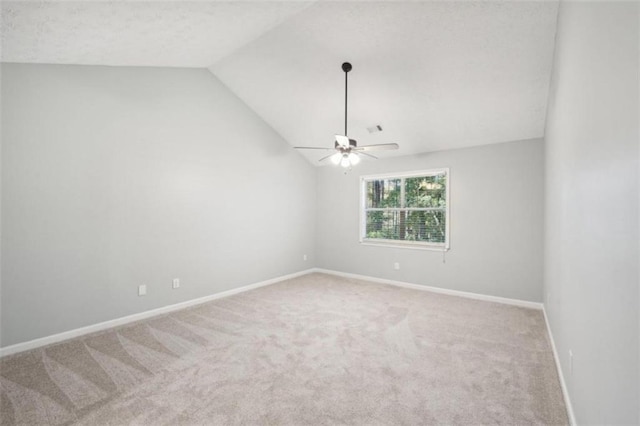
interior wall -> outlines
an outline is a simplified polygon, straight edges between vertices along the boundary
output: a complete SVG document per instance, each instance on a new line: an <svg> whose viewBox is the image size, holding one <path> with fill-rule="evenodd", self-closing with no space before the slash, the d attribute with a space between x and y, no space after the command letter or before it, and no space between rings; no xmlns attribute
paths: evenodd
<svg viewBox="0 0 640 426"><path fill-rule="evenodd" d="M334 167L322 167L318 173L318 227L317 240L318 266L323 268L449 289L537 302L542 302L543 156L543 143L537 139L373 161L364 160L346 175ZM442 251L432 251L364 245L359 243L359 176L372 174L423 170L450 167L450 251L443 257ZM400 263L400 270L392 269L395 262Z"/></svg>
<svg viewBox="0 0 640 426"><path fill-rule="evenodd" d="M1 343L2 347L206 295L310 268L315 256L315 170L207 70L2 64L2 262ZM148 295L140 298L137 294L139 284L147 284ZM172 290L172 278L181 278L181 288Z"/></svg>
<svg viewBox="0 0 640 426"><path fill-rule="evenodd" d="M640 424L639 401L639 277L638 273L639 213L639 78L639 2L562 2L558 18L557 41L546 133L546 205L544 286L547 312L577 424Z"/></svg>

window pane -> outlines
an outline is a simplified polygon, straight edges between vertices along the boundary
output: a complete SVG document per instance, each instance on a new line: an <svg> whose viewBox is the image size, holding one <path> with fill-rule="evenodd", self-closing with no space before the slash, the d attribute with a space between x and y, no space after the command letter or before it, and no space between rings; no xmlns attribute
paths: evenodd
<svg viewBox="0 0 640 426"><path fill-rule="evenodd" d="M400 207L401 179L380 179L382 180L367 181L367 208L391 208Z"/></svg>
<svg viewBox="0 0 640 426"><path fill-rule="evenodd" d="M370 211L367 212L366 231L366 238L388 239L395 240L400 239L400 211Z"/></svg>
<svg viewBox="0 0 640 426"><path fill-rule="evenodd" d="M407 215L405 240L421 241L433 243L444 243L446 234L446 216L444 208L443 210L419 211L409 211Z"/></svg>
<svg viewBox="0 0 640 426"><path fill-rule="evenodd" d="M421 208L446 208L446 179L445 175L430 176L407 178L405 186L406 207Z"/></svg>
<svg viewBox="0 0 640 426"><path fill-rule="evenodd" d="M371 239L379 239L413 241L419 241L431 243L445 243L446 224L445 219L446 217L445 210L425 211L414 211L398 210L389 212L377 211L371 211L367 212L366 231L366 238Z"/></svg>

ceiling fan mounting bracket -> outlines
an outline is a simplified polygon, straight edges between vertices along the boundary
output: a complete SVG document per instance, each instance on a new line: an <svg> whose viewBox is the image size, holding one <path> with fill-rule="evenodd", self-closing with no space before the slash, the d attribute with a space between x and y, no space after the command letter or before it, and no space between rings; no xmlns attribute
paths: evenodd
<svg viewBox="0 0 640 426"><path fill-rule="evenodd" d="M346 62L342 64L342 70L346 73L347 73L352 70L352 66L351 63L347 62Z"/></svg>

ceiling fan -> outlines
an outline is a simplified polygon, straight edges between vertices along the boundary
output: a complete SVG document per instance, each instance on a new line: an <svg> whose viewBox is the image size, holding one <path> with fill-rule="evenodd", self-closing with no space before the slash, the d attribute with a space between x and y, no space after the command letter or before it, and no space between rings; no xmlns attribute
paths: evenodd
<svg viewBox="0 0 640 426"><path fill-rule="evenodd" d="M360 154L376 159L378 158L368 153L369 151L384 150L393 150L399 148L398 144L394 143L372 145L358 146L356 140L350 139L347 135L347 120L348 90L348 74L352 69L352 65L348 62L342 63L342 69L345 74L345 119L344 124L345 128L344 135L335 135L335 142L333 148L296 146L295 149L335 150L336 152L320 159L321 162L327 159L331 159L332 163L347 168L360 162Z"/></svg>

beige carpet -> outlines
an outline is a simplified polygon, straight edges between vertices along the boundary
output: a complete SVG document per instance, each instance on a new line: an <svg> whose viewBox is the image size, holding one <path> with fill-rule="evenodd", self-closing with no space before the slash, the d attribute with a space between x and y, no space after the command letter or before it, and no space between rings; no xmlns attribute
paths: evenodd
<svg viewBox="0 0 640 426"><path fill-rule="evenodd" d="M539 311L317 274L312 274L130 325L5 358L0 361L1 425L26 424L140 425L243 424L344 424L365 425L388 424L567 424L567 418L543 317Z"/></svg>

